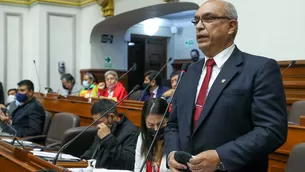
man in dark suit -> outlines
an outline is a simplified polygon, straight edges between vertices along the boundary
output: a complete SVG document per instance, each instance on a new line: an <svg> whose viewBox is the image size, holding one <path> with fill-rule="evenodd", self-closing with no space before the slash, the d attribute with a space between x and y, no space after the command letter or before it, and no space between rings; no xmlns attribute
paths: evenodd
<svg viewBox="0 0 305 172"><path fill-rule="evenodd" d="M5 103L4 98L4 92L2 83L0 81L0 104L4 104Z"/></svg>
<svg viewBox="0 0 305 172"><path fill-rule="evenodd" d="M204 3L197 11L193 22L196 27L198 45L206 57L191 65L181 81L173 101L172 111L165 132L165 143L169 166L174 172L187 167L194 172L226 171L231 172L267 172L268 166L268 155L285 143L287 135L287 121L286 100L279 67L275 60L248 54L241 51L235 46L234 41L238 25L236 8L230 3L220 0L212 0ZM176 151L184 151L193 155L186 166L178 163L174 157Z"/></svg>
<svg viewBox="0 0 305 172"><path fill-rule="evenodd" d="M45 113L44 109L41 104L37 101L35 97L33 97L34 93L34 84L29 80L23 80L18 83L18 92L16 96L16 101L12 102L7 114L0 113L0 120L7 123L13 127L17 132L12 131L11 127L4 127L3 131L11 134L15 134L19 137L33 136L37 135L42 134L45 117Z"/></svg>
<svg viewBox="0 0 305 172"><path fill-rule="evenodd" d="M164 86L162 86L162 79L160 75L158 75L158 72L153 70L150 70L144 74L144 78L143 89L144 89L149 85L148 89L144 92L142 92L140 97L140 101L145 101L151 98L160 98L163 94L165 92L169 90L169 88Z"/></svg>

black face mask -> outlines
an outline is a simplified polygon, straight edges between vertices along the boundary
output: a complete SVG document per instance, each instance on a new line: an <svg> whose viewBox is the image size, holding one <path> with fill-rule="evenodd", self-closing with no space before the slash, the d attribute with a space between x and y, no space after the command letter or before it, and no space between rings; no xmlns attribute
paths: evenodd
<svg viewBox="0 0 305 172"><path fill-rule="evenodd" d="M61 86L66 90L68 90L68 88L64 85Z"/></svg>
<svg viewBox="0 0 305 172"><path fill-rule="evenodd" d="M164 127L160 128L160 129L156 138L156 140L163 140L164 138L165 127ZM150 135L152 140L154 136L155 136L156 132L157 131L151 128L146 129L148 130L149 137Z"/></svg>
<svg viewBox="0 0 305 172"><path fill-rule="evenodd" d="M142 86L144 90L148 86L148 89L150 89L150 86L149 83L143 83ZM148 85L149 85L149 86Z"/></svg>

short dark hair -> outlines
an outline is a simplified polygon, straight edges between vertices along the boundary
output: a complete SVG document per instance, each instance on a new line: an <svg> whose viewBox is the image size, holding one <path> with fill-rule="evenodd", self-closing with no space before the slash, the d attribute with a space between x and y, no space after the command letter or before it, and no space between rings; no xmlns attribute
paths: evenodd
<svg viewBox="0 0 305 172"><path fill-rule="evenodd" d="M174 71L176 72L172 72L170 76L170 79L175 76L178 75L180 75L181 71Z"/></svg>
<svg viewBox="0 0 305 172"><path fill-rule="evenodd" d="M21 81L17 84L19 88L21 86L26 86L28 90L33 91L34 91L34 85L32 81L28 80L23 80Z"/></svg>
<svg viewBox="0 0 305 172"><path fill-rule="evenodd" d="M61 76L61 80L65 80L72 83L73 86L75 83L75 78L69 73L65 73L67 74L64 74Z"/></svg>
<svg viewBox="0 0 305 172"><path fill-rule="evenodd" d="M16 88L12 88L8 90L7 93L8 94L10 93L8 92L15 91L17 94L18 90Z"/></svg>
<svg viewBox="0 0 305 172"><path fill-rule="evenodd" d="M91 109L91 115L100 113L100 115L101 115L107 111L116 104L115 101L108 99L103 99L99 100L100 101L94 103ZM108 113L115 113L113 114L118 115L117 109L115 108L114 108Z"/></svg>
<svg viewBox="0 0 305 172"><path fill-rule="evenodd" d="M142 111L141 122L140 128L142 135L141 134L143 143L141 149L141 155L145 157L147 155L148 151L150 145L152 140L148 139L149 137L148 129L146 125L146 119L149 114L153 113L154 115L158 115L162 116L165 112L168 105L166 101L167 100L165 100L161 98L154 98L146 101L144 103ZM150 162L152 159L152 154L149 154L148 159ZM169 112L167 112L165 118L168 118L169 116ZM163 151L165 150L160 150Z"/></svg>
<svg viewBox="0 0 305 172"><path fill-rule="evenodd" d="M154 79L156 82L156 83L158 86L162 84L161 81L162 79L160 75L158 75L158 72L154 70L149 70L151 71L147 71L144 75L144 78L148 76L148 77L151 83L151 81L152 81L154 77L157 77Z"/></svg>

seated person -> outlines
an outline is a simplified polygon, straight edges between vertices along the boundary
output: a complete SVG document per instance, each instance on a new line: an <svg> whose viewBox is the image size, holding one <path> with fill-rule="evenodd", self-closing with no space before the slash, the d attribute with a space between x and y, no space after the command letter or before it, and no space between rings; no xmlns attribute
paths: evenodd
<svg viewBox="0 0 305 172"><path fill-rule="evenodd" d="M9 111L5 114L1 113L0 116L0 120L7 123L7 124L12 126L18 133L11 133L15 131L12 131L8 126L2 130L9 133L15 134L19 137L33 136L42 134L45 117L45 111L41 104L37 101L35 97L33 97L34 93L34 87L33 83L29 80L24 80L18 83L18 92L16 96L16 101L11 103Z"/></svg>
<svg viewBox="0 0 305 172"><path fill-rule="evenodd" d="M98 121L98 127L99 129L96 137L90 148L80 157L85 160L92 159L96 159L96 168L116 169L125 170L134 170L135 151L138 134L138 130L136 126L131 123L125 116L119 115L116 109L114 109L105 116ZM114 101L107 99L102 99L98 102L94 103L91 109L91 113L94 120L97 120L104 113L112 107L115 103Z"/></svg>
<svg viewBox="0 0 305 172"><path fill-rule="evenodd" d="M70 95L75 96L79 95L80 91L81 91L82 87L76 84L75 79L71 74L67 73L61 76L62 87L59 91L59 94L63 96L65 96Z"/></svg>
<svg viewBox="0 0 305 172"><path fill-rule="evenodd" d="M139 172L147 154L148 154L148 150L152 142L154 136L157 130L168 104L164 99L160 98L156 98L145 101L142 112L141 123L140 127L141 132L138 138L136 150L135 161L135 167L134 172ZM149 154L146 164L143 169L143 172L165 172L170 170L166 168L166 156L164 150L164 129L166 125L169 114L169 111L166 115L165 119L162 124L162 128L160 128L156 141L153 148Z"/></svg>
<svg viewBox="0 0 305 172"><path fill-rule="evenodd" d="M8 95L6 103L6 106L9 106L11 103L12 102L16 100L17 90L18 89L12 88L10 89L9 89L7 93Z"/></svg>
<svg viewBox="0 0 305 172"><path fill-rule="evenodd" d="M96 84L95 85L95 80L94 76L90 73L86 73L83 77L82 86L83 84L83 89L80 91L79 96L87 98L92 97L97 98L98 96L98 88Z"/></svg>
<svg viewBox="0 0 305 172"><path fill-rule="evenodd" d="M153 81L152 79L159 73L156 71L153 70L149 71L144 74L144 78L143 89L144 89L149 85L147 90L144 92L142 92L139 100L141 101L145 101L151 98L160 98L164 92L168 91L169 89L168 87L162 86L161 81L162 80L160 75L158 75Z"/></svg>
<svg viewBox="0 0 305 172"><path fill-rule="evenodd" d="M120 81L118 81L118 75L115 71L112 70L108 71L105 74L106 88L104 82L98 84L99 90L99 97L103 97L114 98L117 100L115 101L119 101L123 98L128 94L126 90Z"/></svg>
<svg viewBox="0 0 305 172"><path fill-rule="evenodd" d="M180 71L175 71L177 72L173 72L170 77L171 85L171 89L167 91L164 94L163 92L162 98L165 98L169 104L170 99L173 95L176 88L178 79L179 79Z"/></svg>

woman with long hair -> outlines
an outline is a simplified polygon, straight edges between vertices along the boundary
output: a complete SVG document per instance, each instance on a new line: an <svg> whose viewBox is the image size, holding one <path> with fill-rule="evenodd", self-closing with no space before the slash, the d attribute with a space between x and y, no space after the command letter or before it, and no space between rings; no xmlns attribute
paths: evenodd
<svg viewBox="0 0 305 172"><path fill-rule="evenodd" d="M164 113L168 105L165 99L159 98L149 99L149 100L145 101L142 111L141 125L140 128L141 132L138 138L135 157L135 172L139 172L147 154L148 154L148 158L146 162L144 167L143 172L165 172L170 170L166 168L166 156L164 150L164 131L167 121L170 112L166 112L165 116L165 120L164 120L160 129L153 147L150 153L147 152L151 144L162 118Z"/></svg>

